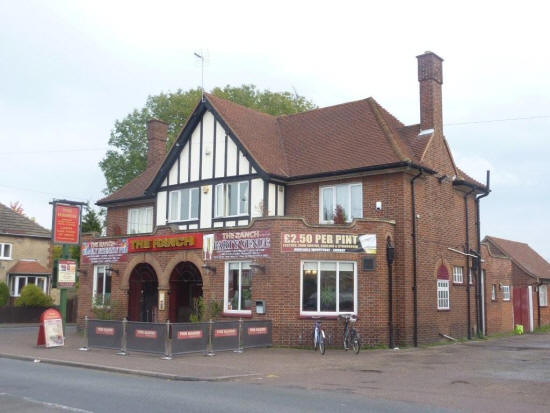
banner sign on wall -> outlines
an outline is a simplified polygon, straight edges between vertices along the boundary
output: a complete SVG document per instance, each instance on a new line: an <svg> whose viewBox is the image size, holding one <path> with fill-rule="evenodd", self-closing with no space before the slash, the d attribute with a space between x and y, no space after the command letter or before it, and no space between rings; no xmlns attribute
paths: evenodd
<svg viewBox="0 0 550 413"><path fill-rule="evenodd" d="M98 241L82 242L81 251L81 262L84 264L107 264L127 261L128 245L128 240L125 238L122 239Z"/></svg>
<svg viewBox="0 0 550 413"><path fill-rule="evenodd" d="M149 236L130 238L128 240L128 252L143 252L155 251L174 250L199 249L203 247L203 237L202 233L186 233L179 235L157 236Z"/></svg>
<svg viewBox="0 0 550 413"><path fill-rule="evenodd" d="M205 235L203 245L204 260L219 259L250 258L267 258L270 256L271 240L271 232L268 230L254 230L250 231L223 232Z"/></svg>
<svg viewBox="0 0 550 413"><path fill-rule="evenodd" d="M60 288L73 288L76 280L76 270L77 266L76 261L72 260L58 260L58 271L57 286Z"/></svg>
<svg viewBox="0 0 550 413"><path fill-rule="evenodd" d="M80 227L81 217L80 219L81 210L80 206L55 203L54 206L53 229L54 227L53 236L53 242L59 244L79 244Z"/></svg>
<svg viewBox="0 0 550 413"><path fill-rule="evenodd" d="M281 252L326 252L339 253L364 252L368 254L376 254L376 234L366 234L362 235L350 234L309 233L308 233L281 233Z"/></svg>

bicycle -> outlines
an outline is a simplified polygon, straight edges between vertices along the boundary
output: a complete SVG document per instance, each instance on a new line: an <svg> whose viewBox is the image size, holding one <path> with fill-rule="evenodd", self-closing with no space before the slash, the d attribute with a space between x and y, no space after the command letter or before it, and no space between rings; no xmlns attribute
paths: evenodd
<svg viewBox="0 0 550 413"><path fill-rule="evenodd" d="M343 339L344 344L344 348L347 352L350 348L350 344L355 354L359 353L361 345L360 337L353 325L357 320L357 316L350 314L345 314L339 316L345 320L344 334Z"/></svg>
<svg viewBox="0 0 550 413"><path fill-rule="evenodd" d="M325 353L325 344L326 336L324 331L321 326L321 321L317 319L315 321L313 333L313 339L314 351L317 351L317 348L319 348L321 354L324 355Z"/></svg>

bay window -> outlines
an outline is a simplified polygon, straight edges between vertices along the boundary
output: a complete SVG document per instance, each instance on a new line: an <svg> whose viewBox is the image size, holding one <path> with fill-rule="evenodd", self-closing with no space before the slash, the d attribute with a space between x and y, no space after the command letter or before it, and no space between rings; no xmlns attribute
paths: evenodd
<svg viewBox="0 0 550 413"><path fill-rule="evenodd" d="M127 234L145 233L151 233L153 229L153 209L152 205L147 207L133 208L128 209L128 223Z"/></svg>
<svg viewBox="0 0 550 413"><path fill-rule="evenodd" d="M339 219L343 219L346 222L350 222L355 218L363 218L362 209L362 183L354 183L352 184L346 184L330 186L324 186L320 187L320 223L333 223ZM338 219L339 213L344 215Z"/></svg>
<svg viewBox="0 0 550 413"><path fill-rule="evenodd" d="M93 290L93 295L92 306L109 306L111 303L111 273L107 270L108 266L106 265L94 265Z"/></svg>
<svg viewBox="0 0 550 413"><path fill-rule="evenodd" d="M227 262L226 267L224 285L224 311L229 312L239 312L249 314L251 313L251 288L252 274L250 262Z"/></svg>
<svg viewBox="0 0 550 413"><path fill-rule="evenodd" d="M173 222L195 220L199 220L199 188L187 188L170 192L169 207L169 221Z"/></svg>
<svg viewBox="0 0 550 413"><path fill-rule="evenodd" d="M306 315L325 314L356 313L357 307L356 293L357 275L355 262L319 261L303 261L301 271L301 313Z"/></svg>
<svg viewBox="0 0 550 413"><path fill-rule="evenodd" d="M249 194L249 181L242 181L240 182L235 182L219 184L215 186L215 217L229 217L233 216L246 215L248 214Z"/></svg>
<svg viewBox="0 0 550 413"><path fill-rule="evenodd" d="M23 288L24 287L29 284L34 284L44 292L44 294L47 294L48 282L46 276L22 275L12 275L10 279L10 295L13 297L19 297Z"/></svg>

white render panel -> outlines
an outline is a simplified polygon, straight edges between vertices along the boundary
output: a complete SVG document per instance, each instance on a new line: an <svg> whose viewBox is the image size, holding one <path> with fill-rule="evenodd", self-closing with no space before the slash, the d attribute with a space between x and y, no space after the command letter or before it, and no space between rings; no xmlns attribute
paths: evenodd
<svg viewBox="0 0 550 413"><path fill-rule="evenodd" d="M170 185L178 184L178 164L177 160L176 160L170 170L169 174L168 181Z"/></svg>
<svg viewBox="0 0 550 413"><path fill-rule="evenodd" d="M161 192L157 192L156 209L156 225L158 226L167 224L166 223L166 200L167 192L165 191L159 191Z"/></svg>
<svg viewBox="0 0 550 413"><path fill-rule="evenodd" d="M190 224L188 227L189 230L196 229L198 229L198 225L196 224Z"/></svg>
<svg viewBox="0 0 550 413"><path fill-rule="evenodd" d="M224 177L225 155L225 138L226 134L224 129L221 124L217 121L216 127L215 148L216 146L215 161L216 162L215 169L215 176L216 178L220 177Z"/></svg>
<svg viewBox="0 0 550 413"><path fill-rule="evenodd" d="M167 186L167 178L165 178L161 186L163 187Z"/></svg>
<svg viewBox="0 0 550 413"><path fill-rule="evenodd" d="M189 147L190 145L189 140L185 145L183 149L180 154L180 183L187 183L189 180Z"/></svg>
<svg viewBox="0 0 550 413"><path fill-rule="evenodd" d="M227 221L225 224L226 227L231 227L235 226L235 221Z"/></svg>
<svg viewBox="0 0 550 413"><path fill-rule="evenodd" d="M213 185L207 185L200 188L201 192L201 196L200 225L201 228L210 228L212 225L212 207Z"/></svg>
<svg viewBox="0 0 550 413"><path fill-rule="evenodd" d="M187 225L178 225L178 229L183 231L186 230L187 230Z"/></svg>
<svg viewBox="0 0 550 413"><path fill-rule="evenodd" d="M202 120L203 124L203 133L202 156L202 170L201 179L211 179L213 174L213 152L214 130L214 126L215 118L211 112L207 111L204 115Z"/></svg>
<svg viewBox="0 0 550 413"><path fill-rule="evenodd" d="M213 227L217 228L219 227L223 227L223 222L214 222L214 223Z"/></svg>
<svg viewBox="0 0 550 413"><path fill-rule="evenodd" d="M285 191L285 187L281 185L278 185L277 190L277 197L278 195L277 202L278 202L277 213L278 216L284 216L284 203Z"/></svg>
<svg viewBox="0 0 550 413"><path fill-rule="evenodd" d="M256 174L256 171L254 167L251 167L251 174Z"/></svg>
<svg viewBox="0 0 550 413"><path fill-rule="evenodd" d="M251 209L250 214L251 212L251 217L261 217L263 214L263 195L264 181L258 178L251 180Z"/></svg>
<svg viewBox="0 0 550 413"><path fill-rule="evenodd" d="M249 174L249 163L247 159L241 151L239 151L239 175L245 175Z"/></svg>
<svg viewBox="0 0 550 413"><path fill-rule="evenodd" d="M199 180L199 175L200 153L200 126L197 126L193 132L190 144L191 156L191 166L190 181L195 181Z"/></svg>
<svg viewBox="0 0 550 413"><path fill-rule="evenodd" d="M227 151L227 176L233 176L237 175L236 165L237 163L237 159L238 153L237 146L233 140L229 136L228 140Z"/></svg>
<svg viewBox="0 0 550 413"><path fill-rule="evenodd" d="M248 224L248 220L239 220L238 223L238 225L246 225Z"/></svg>
<svg viewBox="0 0 550 413"><path fill-rule="evenodd" d="M268 196L269 203L268 204L268 216L275 216L275 197L276 185L272 183L269 183Z"/></svg>

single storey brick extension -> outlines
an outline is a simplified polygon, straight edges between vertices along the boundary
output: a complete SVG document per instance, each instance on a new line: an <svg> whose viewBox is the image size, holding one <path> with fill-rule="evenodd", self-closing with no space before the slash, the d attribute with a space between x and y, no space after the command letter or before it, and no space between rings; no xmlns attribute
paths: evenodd
<svg viewBox="0 0 550 413"><path fill-rule="evenodd" d="M220 318L270 319L273 323L273 343L283 345L309 344L314 317L321 317L326 331L337 344L344 328L337 315L350 312L358 315L357 328L365 344L417 344L437 341L444 335L468 338L484 329L481 297L479 214L480 198L489 194L489 187L474 180L456 166L444 135L442 117L442 59L430 51L418 56L418 79L420 86L420 123L406 126L371 98L291 115L269 116L205 93L170 149L166 154L166 124L156 119L148 123L147 169L124 187L96 203L107 208L106 236L84 239L79 293L79 317L92 316L92 304L116 306L116 317L139 321L188 321L194 313L193 304L199 296L222 307Z"/></svg>

